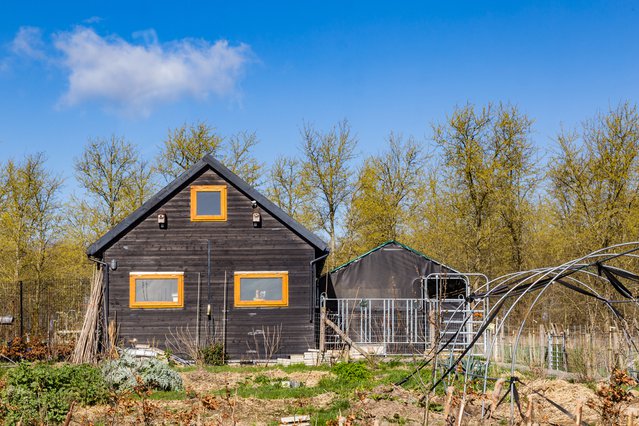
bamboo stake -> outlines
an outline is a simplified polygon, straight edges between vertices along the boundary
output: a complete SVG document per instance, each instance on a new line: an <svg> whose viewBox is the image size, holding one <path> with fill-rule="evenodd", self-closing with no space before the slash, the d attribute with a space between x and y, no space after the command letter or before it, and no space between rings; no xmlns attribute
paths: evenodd
<svg viewBox="0 0 639 426"><path fill-rule="evenodd" d="M102 269L99 265L95 266L93 273L91 294L84 319L83 325L71 358L71 363L92 363L97 360L98 342L97 335L99 324L99 320L100 308L103 294L102 281L103 276Z"/></svg>

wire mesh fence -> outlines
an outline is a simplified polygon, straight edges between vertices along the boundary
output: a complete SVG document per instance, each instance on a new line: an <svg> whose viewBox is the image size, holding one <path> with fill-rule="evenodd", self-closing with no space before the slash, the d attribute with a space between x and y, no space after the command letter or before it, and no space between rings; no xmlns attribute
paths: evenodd
<svg viewBox="0 0 639 426"><path fill-rule="evenodd" d="M597 327L588 327L581 325L570 325L564 326L552 324L526 328L522 333L516 349L514 344L518 330L518 326L506 326L490 339L493 345L492 356L495 361L509 363L514 359L516 364L540 369L559 370L577 374L585 378L604 377L615 367L629 370L637 374L639 357L636 348L630 343L625 331L613 325L604 325ZM634 328L627 330L634 341L639 338L639 330Z"/></svg>
<svg viewBox="0 0 639 426"><path fill-rule="evenodd" d="M0 325L0 342L5 342L20 336L43 339L49 341L56 339L74 339L81 328L90 290L90 284L88 279L58 279L39 282L35 281L0 283L0 317L5 318Z"/></svg>

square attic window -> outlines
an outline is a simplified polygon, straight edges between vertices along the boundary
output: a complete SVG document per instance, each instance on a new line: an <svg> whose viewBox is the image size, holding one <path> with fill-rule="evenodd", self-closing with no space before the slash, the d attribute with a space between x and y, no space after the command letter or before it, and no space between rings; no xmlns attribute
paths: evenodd
<svg viewBox="0 0 639 426"><path fill-rule="evenodd" d="M226 199L227 191L227 187L223 185L195 185L191 187L191 221L226 221L227 217L227 204Z"/></svg>

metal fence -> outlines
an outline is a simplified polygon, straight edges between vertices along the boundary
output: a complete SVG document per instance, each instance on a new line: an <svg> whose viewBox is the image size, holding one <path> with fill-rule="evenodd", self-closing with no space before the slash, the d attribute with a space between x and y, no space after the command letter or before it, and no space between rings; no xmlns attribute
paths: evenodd
<svg viewBox="0 0 639 426"><path fill-rule="evenodd" d="M353 341L370 352L379 355L401 354L408 355L423 353L430 350L435 344L458 350L465 348L471 340L475 330L482 321L484 313L482 309L472 309L464 299L445 299L439 300L423 299L375 298L343 298L335 299L323 298L322 302L329 318L346 335ZM335 330L326 328L325 344L327 349L337 349L344 341ZM479 346L484 347L482 341Z"/></svg>
<svg viewBox="0 0 639 426"><path fill-rule="evenodd" d="M4 317L4 321L11 324L0 324L0 342L8 341L17 336L34 337L51 341L55 338L74 338L81 327L90 291L90 282L86 279L66 279L62 280L49 280L42 282L30 281L6 283L0 283L0 317Z"/></svg>

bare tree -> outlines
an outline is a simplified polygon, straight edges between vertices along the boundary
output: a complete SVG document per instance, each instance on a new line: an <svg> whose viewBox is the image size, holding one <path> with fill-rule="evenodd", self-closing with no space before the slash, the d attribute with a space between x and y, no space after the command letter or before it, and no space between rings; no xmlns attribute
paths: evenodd
<svg viewBox="0 0 639 426"><path fill-rule="evenodd" d="M308 227L312 227L314 222L311 216L312 214L308 207L311 201L310 187L303 182L303 164L298 158L279 156L274 162L269 172L270 180L270 185L267 189L267 193L270 199L274 202L293 218Z"/></svg>
<svg viewBox="0 0 639 426"><path fill-rule="evenodd" d="M91 203L92 210L99 218L104 230L112 228L127 215L141 205L141 197L137 192L147 195L151 184L151 173L139 172L147 167L139 161L139 154L135 146L121 137L112 136L108 139L97 138L89 140L80 158L76 159L74 165L76 178L80 184L86 191Z"/></svg>
<svg viewBox="0 0 639 426"><path fill-rule="evenodd" d="M571 246L581 252L607 246L615 242L619 242L636 235L637 223L637 194L639 190L639 113L636 105L624 103L606 113L597 115L594 119L586 121L579 130L561 132L557 139L561 151L552 160L550 169L551 193L554 200L561 227L573 234Z"/></svg>
<svg viewBox="0 0 639 426"><path fill-rule="evenodd" d="M16 282L24 277L25 269L31 268L39 282L42 277L57 228L60 204L58 198L63 180L46 169L44 165L46 158L42 153L26 156L22 162L8 161L2 169L2 190L0 220L0 232L3 242L1 251L9 266L4 272L6 277Z"/></svg>
<svg viewBox="0 0 639 426"><path fill-rule="evenodd" d="M388 137L388 147L384 152L367 158L359 172L355 191L350 202L346 229L358 253L390 239L401 239L408 235L407 223L414 214L414 210L422 201L426 183L425 163L426 159L421 147L412 137L405 140L399 135L391 133Z"/></svg>
<svg viewBox="0 0 639 426"><path fill-rule="evenodd" d="M494 227L491 222L494 218L494 206L490 201L495 192L493 161L495 157L490 140L491 105L478 110L474 106L468 105L454 111L445 123L434 126L434 139L443 151L443 163L446 174L446 190L455 216L454 220L462 225L457 225L462 234L458 239L463 242L468 259L466 268L476 271L486 268L488 253Z"/></svg>
<svg viewBox="0 0 639 426"><path fill-rule="evenodd" d="M535 167L533 156L535 152L530 138L532 125L532 121L515 107L500 105L495 112L492 141L495 154L496 201L500 222L507 236L509 252L511 253L511 266L515 271L524 269L525 243L531 231L525 225L531 222L533 207L530 199L541 179Z"/></svg>
<svg viewBox="0 0 639 426"><path fill-rule="evenodd" d="M351 127L347 120L343 120L327 132L320 132L307 123L302 130L302 149L304 156L304 183L309 187L315 201L311 207L317 220L317 227L325 231L330 238L331 250L335 252L340 213L345 205L352 191L353 171L351 167L351 162L356 156L357 139L351 132Z"/></svg>
<svg viewBox="0 0 639 426"><path fill-rule="evenodd" d="M226 152L223 156L222 162L233 172L239 176L252 186L257 186L261 183L262 173L264 166L251 155L251 151L259 142L255 132L239 132L229 138L228 143L225 147Z"/></svg>
<svg viewBox="0 0 639 426"><path fill-rule="evenodd" d="M256 186L261 183L263 165L252 156L251 152L259 142L255 132L239 132L226 139L215 132L215 128L203 122L199 122L189 125L185 124L178 128L169 131L162 150L156 160L156 168L164 177L168 181L172 180L199 161L206 155L210 154L219 159L228 168L251 185Z"/></svg>
<svg viewBox="0 0 639 426"><path fill-rule="evenodd" d="M171 181L204 157L207 154L218 155L221 147L223 138L215 133L215 128L203 122L199 122L189 125L185 124L175 129L169 130L167 138L164 143L163 148L156 161L157 169L164 177L167 181Z"/></svg>

